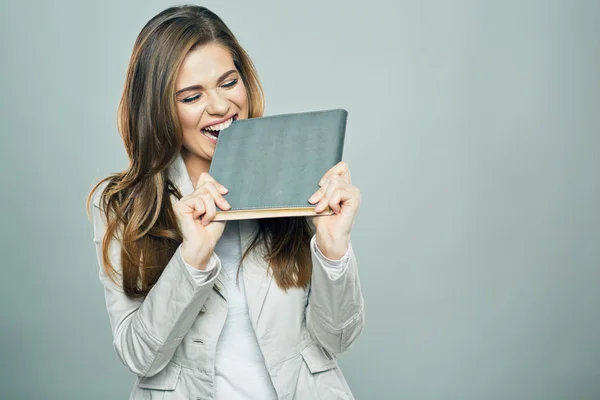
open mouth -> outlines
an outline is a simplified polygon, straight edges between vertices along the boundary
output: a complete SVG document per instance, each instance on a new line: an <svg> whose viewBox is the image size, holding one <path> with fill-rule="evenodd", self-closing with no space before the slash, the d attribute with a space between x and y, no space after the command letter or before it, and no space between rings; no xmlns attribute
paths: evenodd
<svg viewBox="0 0 600 400"><path fill-rule="evenodd" d="M202 128L201 133L215 143L221 131L227 128L231 125L233 121L237 120L238 115L236 114L231 117L225 121Z"/></svg>

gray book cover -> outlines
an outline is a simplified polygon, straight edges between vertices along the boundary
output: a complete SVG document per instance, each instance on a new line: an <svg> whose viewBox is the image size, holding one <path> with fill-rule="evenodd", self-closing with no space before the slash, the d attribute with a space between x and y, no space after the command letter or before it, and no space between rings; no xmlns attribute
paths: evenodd
<svg viewBox="0 0 600 400"><path fill-rule="evenodd" d="M231 126L220 132L209 173L215 179L230 190L224 197L231 206L230 210L224 211L217 208L216 220L250 219L259 218L317 215L314 210L315 205L309 203L308 199L319 187L318 182L329 169L342 160L348 111L341 109L277 115L234 121ZM330 214L331 210L327 209L323 214Z"/></svg>

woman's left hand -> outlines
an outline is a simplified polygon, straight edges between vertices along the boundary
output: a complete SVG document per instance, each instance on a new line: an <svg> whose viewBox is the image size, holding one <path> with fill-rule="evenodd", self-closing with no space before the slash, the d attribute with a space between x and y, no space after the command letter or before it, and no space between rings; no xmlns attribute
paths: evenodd
<svg viewBox="0 0 600 400"><path fill-rule="evenodd" d="M318 213L322 212L329 206L335 214L316 216L312 218L313 223L317 229L316 236L317 245L325 257L334 260L340 259L347 251L350 240L350 233L361 202L360 190L351 184L350 171L346 162L342 161L325 173L319 184L320 188L308 199L309 203L316 204L315 211Z"/></svg>

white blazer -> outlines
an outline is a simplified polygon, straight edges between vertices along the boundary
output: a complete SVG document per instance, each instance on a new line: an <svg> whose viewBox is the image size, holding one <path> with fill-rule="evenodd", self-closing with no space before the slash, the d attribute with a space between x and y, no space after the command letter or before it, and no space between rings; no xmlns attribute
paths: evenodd
<svg viewBox="0 0 600 400"><path fill-rule="evenodd" d="M178 251L171 258L157 282L144 299L129 299L120 286L113 283L103 270L101 247L106 227L105 217L99 206L100 194L106 186L106 182L94 192L92 210L95 243L99 268L99 278L104 287L107 310L112 328L114 348L122 362L138 376L129 399L214 399L214 366L216 345L227 314L227 294L220 279L221 264L217 257L217 272L212 279L200 285L196 283ZM284 292L277 285L262 256L264 249L260 246L250 253L243 264L243 278L250 317L268 371L279 398L283 400L334 399L350 399L354 398L338 366L336 355L348 350L362 332L364 323L364 308L355 256L350 245L348 261L340 277L333 279L312 249L313 272L309 289L294 288ZM184 196L193 192L193 186L180 154L169 168L169 177ZM240 222L240 234L243 253L248 248L257 221L245 220ZM111 262L118 272L120 267L120 244L113 239L109 250Z"/></svg>

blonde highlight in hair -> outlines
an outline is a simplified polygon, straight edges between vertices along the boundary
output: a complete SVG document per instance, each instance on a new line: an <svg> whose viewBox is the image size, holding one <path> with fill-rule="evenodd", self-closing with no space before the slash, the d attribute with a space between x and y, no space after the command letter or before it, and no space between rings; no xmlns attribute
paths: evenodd
<svg viewBox="0 0 600 400"><path fill-rule="evenodd" d="M189 51L208 43L219 43L228 49L247 89L250 118L262 117L264 110L264 94L255 68L249 56L223 21L208 9L197 6L180 6L169 8L156 15L145 25L135 41L117 114L117 126L129 159L129 166L122 172L110 175L96 184L88 195L86 205L88 211L96 190L106 181L106 187L100 195L99 206L107 220L106 232L102 242L102 263L107 274L116 284L119 279L124 291L130 297L144 297L156 282L183 239L172 205L172 197L179 200L183 195L168 177L168 168L182 150L183 135L175 104L175 82L180 68ZM259 229L251 245L243 255L242 261L253 248L263 242L267 248L266 259L280 288L308 287L312 270L309 243L312 231L305 217L259 220ZM109 245L113 239L121 243L120 265L118 269L109 258Z"/></svg>

